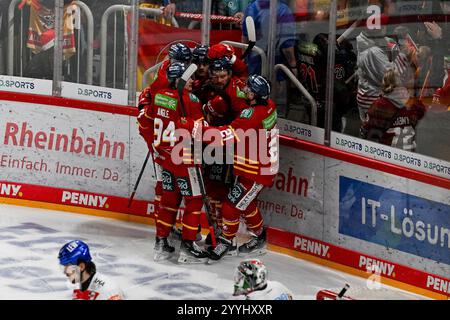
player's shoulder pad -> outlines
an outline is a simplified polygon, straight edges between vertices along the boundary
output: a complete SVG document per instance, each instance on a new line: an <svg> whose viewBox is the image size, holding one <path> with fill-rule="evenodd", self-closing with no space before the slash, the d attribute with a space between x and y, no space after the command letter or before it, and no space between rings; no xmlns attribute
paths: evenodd
<svg viewBox="0 0 450 320"><path fill-rule="evenodd" d="M254 108L247 108L243 110L242 109L240 116L240 118L246 119L250 119L253 116L254 112Z"/></svg>
<svg viewBox="0 0 450 320"><path fill-rule="evenodd" d="M200 101L198 97L194 94L193 93L189 93L190 100L193 102L200 103Z"/></svg>

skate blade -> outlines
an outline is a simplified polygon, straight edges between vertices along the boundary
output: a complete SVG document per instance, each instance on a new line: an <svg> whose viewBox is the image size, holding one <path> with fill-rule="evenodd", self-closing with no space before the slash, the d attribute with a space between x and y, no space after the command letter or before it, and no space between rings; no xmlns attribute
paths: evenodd
<svg viewBox="0 0 450 320"><path fill-rule="evenodd" d="M166 260L171 259L169 258L173 255L170 253L155 253L153 259L154 257L154 261L157 262Z"/></svg>
<svg viewBox="0 0 450 320"><path fill-rule="evenodd" d="M206 258L197 258L189 256L183 255L182 257L181 254L177 261L179 265L180 264L203 264L207 262L209 258L205 257Z"/></svg>
<svg viewBox="0 0 450 320"><path fill-rule="evenodd" d="M239 252L239 256L243 257L252 256L258 256L265 255L267 253L267 249L265 248L260 248L262 249L257 249L257 250L246 253L242 252Z"/></svg>
<svg viewBox="0 0 450 320"><path fill-rule="evenodd" d="M207 264L214 264L220 262L221 260L231 258L239 256L237 250L234 251L228 252L221 258L217 260L212 260L214 259L209 258Z"/></svg>

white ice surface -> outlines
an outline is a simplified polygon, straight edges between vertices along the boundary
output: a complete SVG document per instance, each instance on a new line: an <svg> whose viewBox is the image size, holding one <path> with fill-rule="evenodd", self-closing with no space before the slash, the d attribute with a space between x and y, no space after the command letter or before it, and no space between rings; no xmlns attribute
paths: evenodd
<svg viewBox="0 0 450 320"><path fill-rule="evenodd" d="M71 288L58 264L57 255L60 247L68 241L75 239L84 240L89 244L93 258L100 272L109 276L119 283L128 299L172 299L176 300L191 299L233 299L232 295L234 269L240 261L238 257L226 259L215 265L178 265L175 258L161 263L155 263L152 258L155 232L154 227L110 219L65 212L0 204L0 299L40 300L71 299ZM367 290L366 279L354 276L306 261L278 253L270 252L260 258L266 265L269 271L269 279L279 281L287 286L293 292L295 299L314 299L317 292L322 289L340 288L347 282L351 288L364 292L363 297L375 299L424 299L424 297L383 285L381 290Z"/></svg>

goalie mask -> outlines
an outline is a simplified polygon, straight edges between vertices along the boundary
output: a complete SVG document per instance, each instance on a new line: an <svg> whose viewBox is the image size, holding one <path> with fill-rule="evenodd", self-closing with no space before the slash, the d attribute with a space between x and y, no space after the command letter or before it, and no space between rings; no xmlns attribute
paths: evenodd
<svg viewBox="0 0 450 320"><path fill-rule="evenodd" d="M240 263L235 272L234 281L234 291L233 295L235 296L244 294L248 294L256 290L263 289L267 284L267 278L268 272L264 264L258 259L248 259L250 260L245 260Z"/></svg>

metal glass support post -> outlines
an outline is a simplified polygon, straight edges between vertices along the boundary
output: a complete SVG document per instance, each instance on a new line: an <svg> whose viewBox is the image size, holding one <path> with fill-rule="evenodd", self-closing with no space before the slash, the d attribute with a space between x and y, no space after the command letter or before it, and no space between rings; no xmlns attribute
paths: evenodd
<svg viewBox="0 0 450 320"><path fill-rule="evenodd" d="M13 75L14 71L14 27L15 9L18 4L19 4L20 0L12 0L9 6L8 11L8 40L7 51L8 49L7 56L7 74L11 76Z"/></svg>
<svg viewBox="0 0 450 320"><path fill-rule="evenodd" d="M326 146L330 146L331 140L332 123L333 115L334 86L334 80L335 76L334 72L335 62L336 36L337 5L337 0L331 0L330 7L329 31L328 38L327 68L326 89L325 117L325 132L324 143Z"/></svg>
<svg viewBox="0 0 450 320"><path fill-rule="evenodd" d="M91 11L87 5L81 1L73 1L85 13L87 22L87 55L86 78L86 82L88 85L92 85L93 75L93 53L94 31L94 23L93 16Z"/></svg>
<svg viewBox="0 0 450 320"><path fill-rule="evenodd" d="M64 5L64 0L55 0L55 36L53 72L53 77L52 92L53 96L61 96L61 83L63 79L63 46L64 42L63 33L63 27Z"/></svg>
<svg viewBox="0 0 450 320"><path fill-rule="evenodd" d="M203 16L201 29L202 31L202 36L201 43L205 45L209 45L210 43L210 36L211 24L210 20L211 12L211 0L204 0L203 3Z"/></svg>
<svg viewBox="0 0 450 320"><path fill-rule="evenodd" d="M130 41L131 43L129 51L128 68L128 106L136 106L136 92L137 84L136 86L137 78L137 61L138 39L138 33L139 13L138 0L132 0L131 23L131 30Z"/></svg>
<svg viewBox="0 0 450 320"><path fill-rule="evenodd" d="M278 0L270 0L270 5L269 12L270 18L269 31L269 35L267 41L267 48L261 48L267 50L267 55L268 59L267 63L269 67L268 70L268 78L274 85L276 80L276 72L274 72L273 66L275 66L275 58L276 50L275 46L277 42L277 27L278 29L277 20L277 14Z"/></svg>

